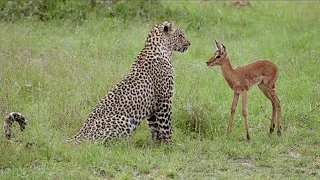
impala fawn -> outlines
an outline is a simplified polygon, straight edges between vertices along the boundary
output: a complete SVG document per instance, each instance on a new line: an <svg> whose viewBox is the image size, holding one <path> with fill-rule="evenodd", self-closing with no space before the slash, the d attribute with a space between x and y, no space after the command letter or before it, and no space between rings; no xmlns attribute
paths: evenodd
<svg viewBox="0 0 320 180"><path fill-rule="evenodd" d="M278 73L278 69L276 65L272 62L268 60L259 60L251 63L247 65L236 67L238 68L233 69L228 57L226 49L224 45L219 43L215 40L216 46L216 50L212 57L206 62L207 66L221 66L222 73L224 78L228 84L234 92L233 101L231 107L231 115L230 119L228 123L227 133L230 134L232 126L232 122L234 118L234 115L237 105L240 94L242 97L242 110L245 122L247 140L250 140L247 114L247 92L252 86L257 85L266 97L271 101L272 105L272 116L270 128L270 135L274 132L275 124L274 122L277 115L277 122L278 120L277 133L279 137L281 134L281 107L279 99L275 91L275 84L277 80Z"/></svg>

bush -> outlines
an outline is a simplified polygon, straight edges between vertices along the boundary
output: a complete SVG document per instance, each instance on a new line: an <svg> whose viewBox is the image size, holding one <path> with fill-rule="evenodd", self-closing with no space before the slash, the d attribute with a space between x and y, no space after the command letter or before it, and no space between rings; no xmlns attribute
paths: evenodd
<svg viewBox="0 0 320 180"><path fill-rule="evenodd" d="M86 19L92 15L98 18L118 18L129 21L137 18L143 20L163 20L171 17L175 15L183 15L178 11L173 11L168 7L164 6L159 0L121 1L112 0L114 1L90 0L85 1L51 0L19 0L15 1L11 0L0 2L0 21L9 21L13 22L19 20L23 20L27 19L45 21L60 19L70 19L73 21L81 21Z"/></svg>
<svg viewBox="0 0 320 180"><path fill-rule="evenodd" d="M28 19L46 21L56 19L70 18L74 18L74 20L78 20L85 19L85 15L90 11L91 6L87 6L87 1L72 1L58 0L54 1L48 0L34 0L32 1L20 0L17 1L11 1L3 2L0 6L0 19L3 21L9 21L13 22L22 19L20 20Z"/></svg>

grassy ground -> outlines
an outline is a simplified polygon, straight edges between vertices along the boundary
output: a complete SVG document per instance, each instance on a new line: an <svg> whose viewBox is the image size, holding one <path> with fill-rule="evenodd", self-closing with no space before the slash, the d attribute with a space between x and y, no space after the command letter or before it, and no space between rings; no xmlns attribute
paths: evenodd
<svg viewBox="0 0 320 180"><path fill-rule="evenodd" d="M173 143L169 145L155 144L148 138L148 129L145 122L139 127L132 138L117 142L107 147L93 143L83 143L79 145L63 144L63 140L75 134L85 120L87 115L102 96L128 72L135 57L142 48L148 31L155 22L134 21L130 22L117 19L91 18L79 24L67 20L44 22L33 22L0 23L0 108L2 119L11 111L22 112L28 116L29 123L25 132L19 132L18 126L14 126L15 140L9 141L2 135L0 139L0 179L176 179L320 179L320 79L320 18L320 2L253 2L253 8L234 9L229 3L195 2L164 2L164 5L179 9L187 9L186 19L168 19L177 23L186 33L192 44L187 54L173 54L176 84L174 100L173 125ZM220 68L207 68L205 62L213 55L215 38L226 46L234 67L261 58L271 59L279 66L280 72L277 87L283 110L283 135L277 138L276 134L268 136L271 113L271 104L257 88L249 90L249 122L251 130L251 140L248 144L245 140L245 129L240 106L237 108L232 135L226 137L226 130L233 93L222 77Z"/></svg>

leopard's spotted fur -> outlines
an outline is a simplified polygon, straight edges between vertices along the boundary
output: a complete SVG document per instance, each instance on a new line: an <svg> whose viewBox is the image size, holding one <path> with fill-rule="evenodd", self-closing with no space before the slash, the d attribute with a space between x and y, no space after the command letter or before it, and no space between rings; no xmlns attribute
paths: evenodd
<svg viewBox="0 0 320 180"><path fill-rule="evenodd" d="M135 59L131 70L120 82L115 85L107 95L100 100L100 101L88 116L86 121L76 135L67 141L73 141L77 143L84 139L95 141L98 140L105 142L111 139L131 136L136 128L144 118L146 118L150 129L152 140L167 142L171 140L172 134L172 100L174 85L174 71L171 57L173 51L183 52L187 50L190 44L182 31L173 23L164 22L164 23L156 25L150 30L144 47Z"/></svg>

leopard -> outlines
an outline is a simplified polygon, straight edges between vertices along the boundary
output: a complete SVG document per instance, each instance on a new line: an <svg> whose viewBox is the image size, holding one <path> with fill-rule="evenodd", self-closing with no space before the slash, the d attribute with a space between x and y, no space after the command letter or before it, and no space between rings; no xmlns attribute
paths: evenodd
<svg viewBox="0 0 320 180"><path fill-rule="evenodd" d="M27 123L27 117L24 115L18 112L12 112L5 118L3 126L5 137L10 140L11 139L14 137L14 134L12 130L12 126L14 122L17 122L19 124L21 132L22 131L24 131L26 127Z"/></svg>
<svg viewBox="0 0 320 180"><path fill-rule="evenodd" d="M130 72L125 75L122 80L113 86L109 92L100 100L87 117L85 122L74 136L65 141L77 144L85 140L94 141L101 141L106 143L111 140L131 137L139 124L146 118L150 134L152 140L158 142L172 142L172 105L174 89L174 70L172 60L172 54L174 51L182 53L186 52L191 44L183 31L174 22L166 22L154 25L149 32L143 48L138 54L133 62Z"/></svg>

